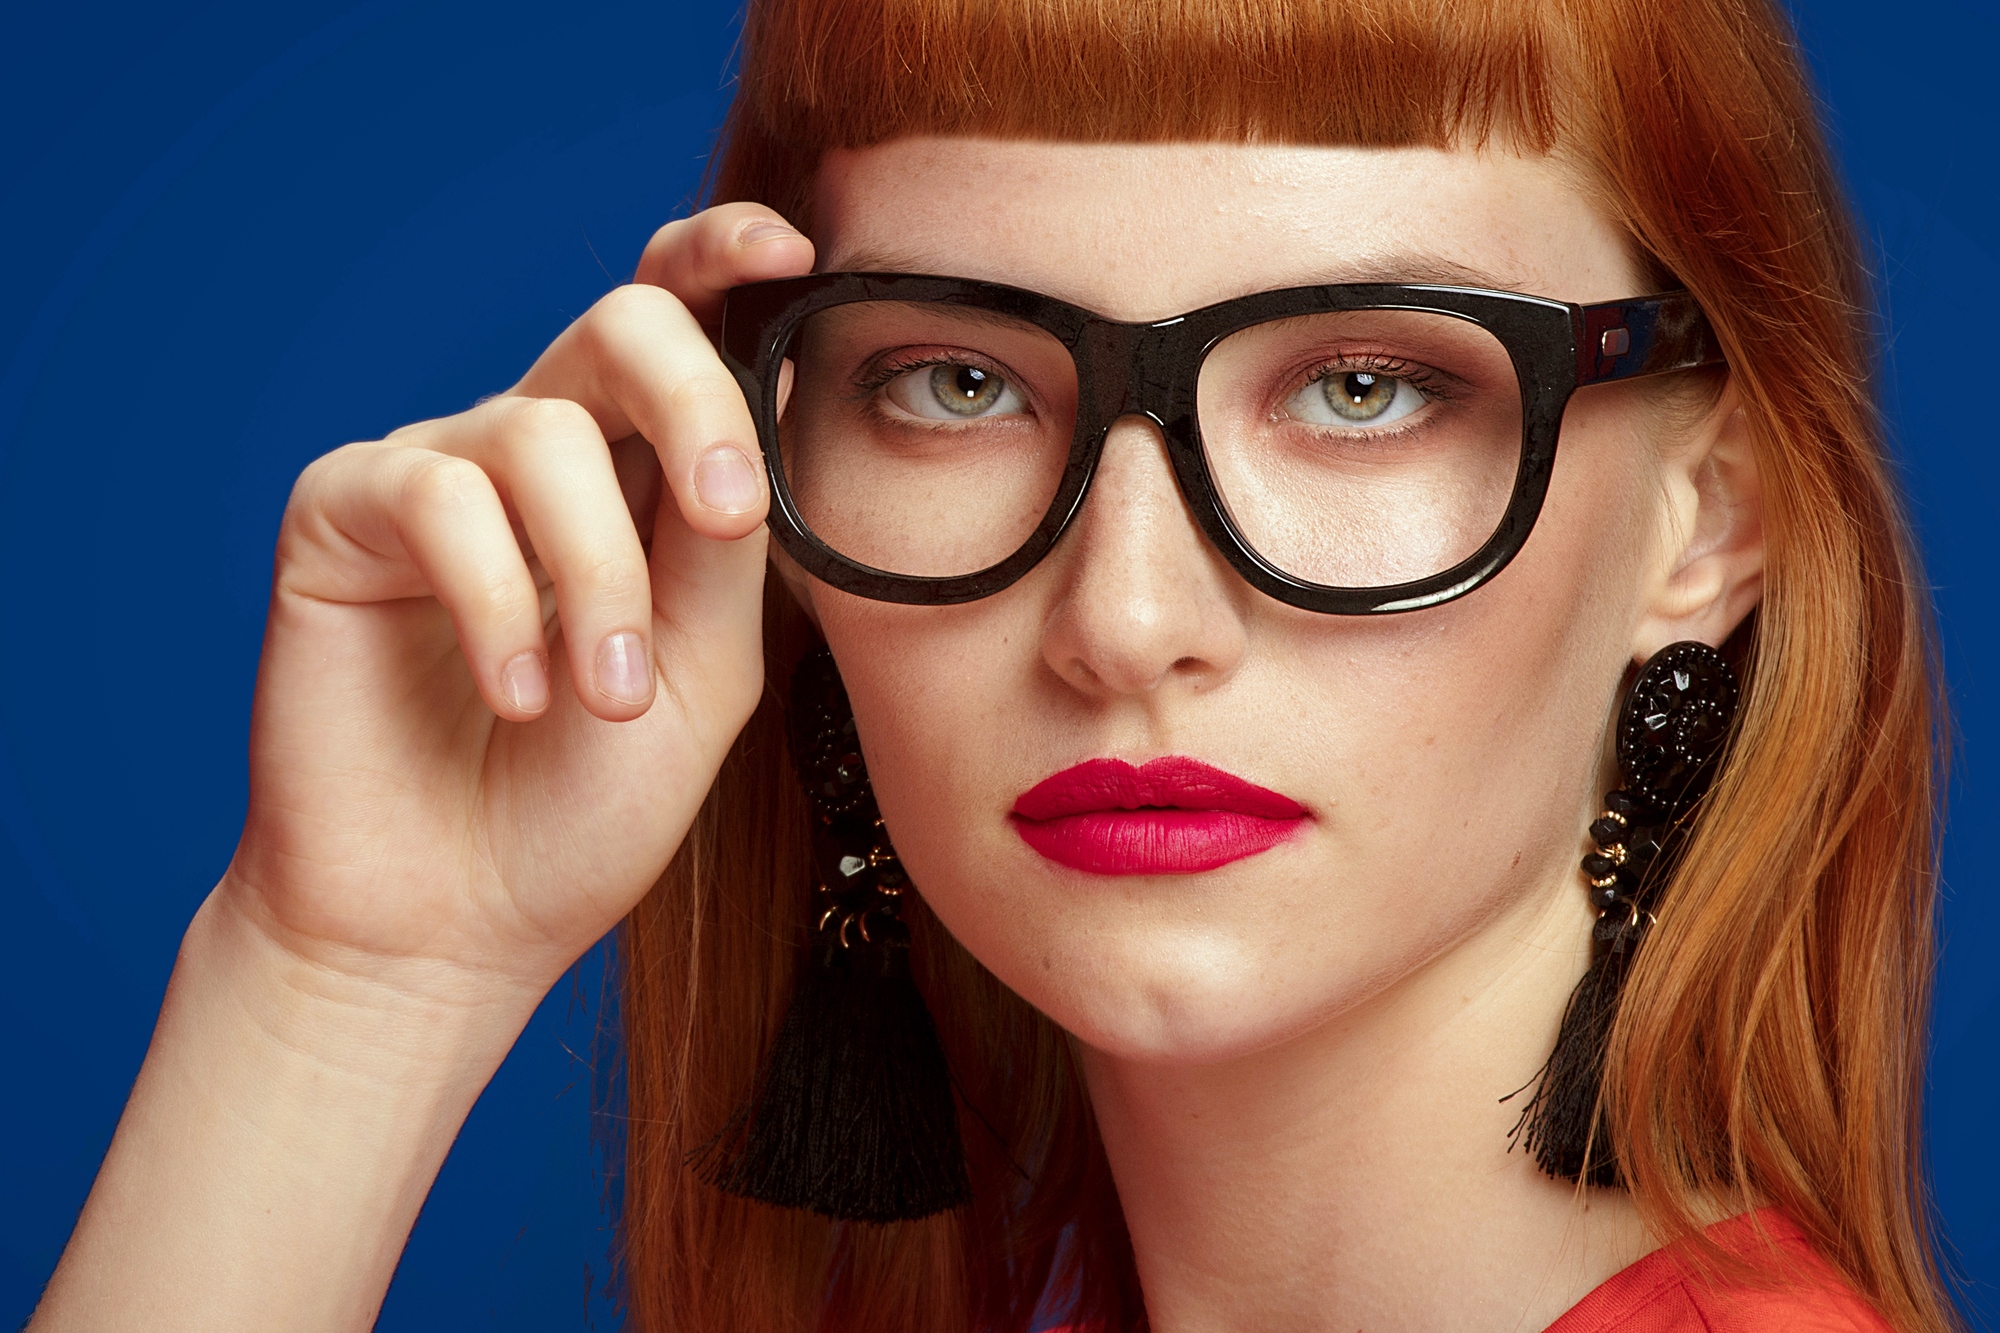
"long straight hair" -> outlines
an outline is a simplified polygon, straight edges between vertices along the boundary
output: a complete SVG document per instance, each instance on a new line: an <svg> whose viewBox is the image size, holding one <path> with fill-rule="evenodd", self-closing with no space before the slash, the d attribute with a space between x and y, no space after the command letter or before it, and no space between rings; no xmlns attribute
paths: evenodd
<svg viewBox="0 0 2000 1333"><path fill-rule="evenodd" d="M1766 497L1767 593L1746 641L1740 730L1627 989L1607 1068L1606 1112L1636 1204L1663 1238L1691 1236L1720 1209L1779 1204L1897 1329L1933 1333L1955 1326L1934 1266L1920 1164L1918 1103L1932 961L1940 705L1924 586L1879 443L1865 275L1786 22L1771 0L854 0L751 0L738 93L713 168L713 201L761 200L810 232L812 179L824 152L919 133L1104 141L1220 140L1397 146L1496 145L1573 161L1656 278L1690 288L1719 332L1755 443ZM724 1197L695 1181L683 1164L746 1093L801 958L810 889L805 813L784 752L783 681L812 634L775 580L766 599L768 690L668 873L630 918L623 939L627 1136L623 1235L630 1320L646 1333L910 1330L914 1333L1026 1333L1045 1292L1066 1292L1075 1323L1125 1331L1145 1324L1127 1233L1069 1040L975 962L916 904L916 960L962 1091L976 1202L954 1214L892 1226L846 1226Z"/></svg>

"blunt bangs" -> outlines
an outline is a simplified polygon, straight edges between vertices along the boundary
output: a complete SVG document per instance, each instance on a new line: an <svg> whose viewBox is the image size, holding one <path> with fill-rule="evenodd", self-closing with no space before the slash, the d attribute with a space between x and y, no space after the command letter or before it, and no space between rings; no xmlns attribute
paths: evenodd
<svg viewBox="0 0 2000 1333"><path fill-rule="evenodd" d="M801 0L788 5L753 5L745 30L746 56L729 138L760 160L785 159L805 169L782 174L799 181L828 149L857 148L909 135L962 135L1092 142L1253 141L1380 146L1477 146L1499 137L1523 151L1551 152L1566 134L1560 89L1577 81L1549 7L1477 0L1028 0ZM803 225L805 197L769 201Z"/></svg>

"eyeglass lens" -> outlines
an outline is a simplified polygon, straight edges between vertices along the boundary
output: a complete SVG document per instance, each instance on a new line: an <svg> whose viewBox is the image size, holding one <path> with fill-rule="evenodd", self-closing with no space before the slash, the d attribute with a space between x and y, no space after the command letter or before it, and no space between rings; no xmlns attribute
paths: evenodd
<svg viewBox="0 0 2000 1333"><path fill-rule="evenodd" d="M1308 583L1347 588L1385 587L1439 574L1475 552L1501 526L1514 482L1521 446L1521 393L1507 349L1488 330L1455 316L1406 309L1323 312L1253 325L1218 342L1203 363L1197 385L1198 426L1211 479L1244 543L1279 570ZM880 301L838 305L809 317L792 340L778 434L786 482L802 519L821 541L846 558L893 574L944 577L974 573L1006 559L1029 539L1055 499L1070 455L1078 398L1076 368L1064 343L1038 326L975 307Z"/></svg>

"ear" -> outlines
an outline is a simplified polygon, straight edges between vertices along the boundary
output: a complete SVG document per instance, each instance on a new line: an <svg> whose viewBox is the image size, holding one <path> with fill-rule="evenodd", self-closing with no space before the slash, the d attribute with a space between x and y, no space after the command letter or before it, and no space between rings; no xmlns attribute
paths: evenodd
<svg viewBox="0 0 2000 1333"><path fill-rule="evenodd" d="M1765 554L1761 481L1747 422L1732 378L1677 442L1664 444L1661 482L1666 505L1656 554L1635 627L1633 656L1640 663L1671 643L1689 639L1719 647L1762 599Z"/></svg>

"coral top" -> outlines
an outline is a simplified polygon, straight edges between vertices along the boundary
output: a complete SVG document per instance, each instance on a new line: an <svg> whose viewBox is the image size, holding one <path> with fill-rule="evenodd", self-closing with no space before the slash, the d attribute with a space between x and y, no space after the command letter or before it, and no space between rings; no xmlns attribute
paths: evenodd
<svg viewBox="0 0 2000 1333"><path fill-rule="evenodd" d="M1682 1245L1659 1250L1611 1277L1550 1326L1545 1333L1762 1333L1770 1329L1792 1333L1892 1333L1889 1325L1814 1251L1798 1227L1775 1208L1729 1219L1708 1228L1705 1234L1724 1251L1752 1263L1769 1281L1756 1285L1708 1279L1688 1264Z"/></svg>
<svg viewBox="0 0 2000 1333"><path fill-rule="evenodd" d="M1893 1333L1889 1325L1812 1248L1801 1231L1780 1210L1767 1209L1714 1224L1704 1233L1727 1254L1747 1260L1765 1280L1757 1284L1708 1279L1687 1260L1684 1245L1662 1248L1614 1275L1546 1329L1550 1333ZM1049 1333L1084 1333L1078 1329L1054 1329Z"/></svg>

